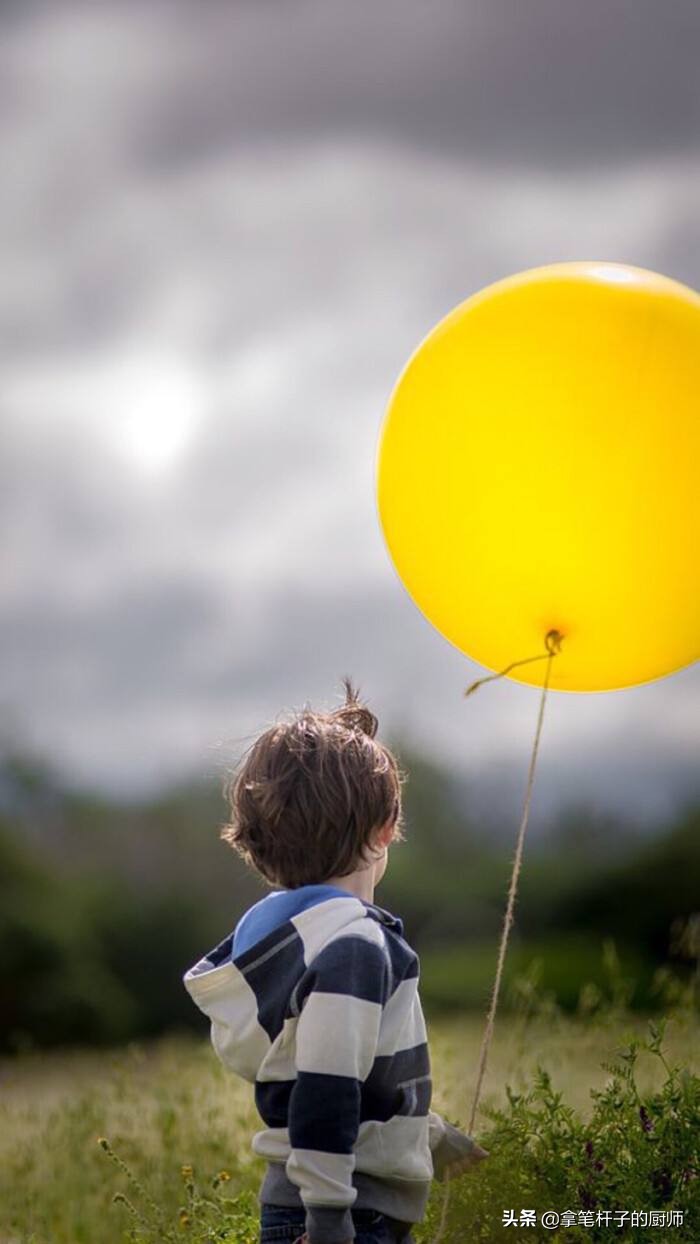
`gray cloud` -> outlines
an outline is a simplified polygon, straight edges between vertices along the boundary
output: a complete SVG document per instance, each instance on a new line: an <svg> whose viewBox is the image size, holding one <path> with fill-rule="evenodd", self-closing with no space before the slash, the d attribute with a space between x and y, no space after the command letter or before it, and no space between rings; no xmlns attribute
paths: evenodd
<svg viewBox="0 0 700 1244"><path fill-rule="evenodd" d="M209 4L205 16L189 3L50 6L14 23L15 37L6 55L12 69L29 46L30 60L22 75L34 86L33 99L40 107L52 87L71 80L74 113L87 96L91 107L85 129L112 122L116 154L149 172L201 160L228 144L305 135L373 133L462 156L554 165L626 160L647 152L667 153L697 147L700 113L697 61L700 15L694 0L678 0L661 8L655 0L587 0L586 4L548 0L472 0L468 3L387 0L380 6L364 0L348 5L339 0L241 0Z"/></svg>

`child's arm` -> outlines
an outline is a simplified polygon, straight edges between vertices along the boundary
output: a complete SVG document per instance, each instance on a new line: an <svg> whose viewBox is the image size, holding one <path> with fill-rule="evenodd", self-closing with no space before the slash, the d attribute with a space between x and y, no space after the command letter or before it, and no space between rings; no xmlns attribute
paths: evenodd
<svg viewBox="0 0 700 1244"><path fill-rule="evenodd" d="M376 1051L383 1006L388 996L389 968L383 948L361 936L344 936L331 943L313 960L303 987L304 995L296 1033L297 1078L290 1099L288 1121L291 1153L286 1165L287 1177L298 1186L307 1212L306 1226L309 1244L349 1244L355 1234L350 1209L357 1197L352 1181L355 1162L354 1147L360 1124L361 1085L371 1071Z"/></svg>
<svg viewBox="0 0 700 1244"><path fill-rule="evenodd" d="M443 1182L470 1169L490 1155L472 1137L462 1132L433 1111L429 1113L429 1141L433 1159L434 1176L437 1180Z"/></svg>

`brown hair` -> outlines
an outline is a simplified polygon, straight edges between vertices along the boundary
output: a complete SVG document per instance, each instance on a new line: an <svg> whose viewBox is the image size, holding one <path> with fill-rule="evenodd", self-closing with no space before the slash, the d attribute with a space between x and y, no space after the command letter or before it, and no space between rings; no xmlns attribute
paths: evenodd
<svg viewBox="0 0 700 1244"><path fill-rule="evenodd" d="M322 882L330 877L347 875L360 865L376 830L393 819L395 838L401 838L401 786L404 776L390 750L375 739L379 721L360 700L349 678L344 678L345 704L328 714L305 708L290 720L272 726L259 737L245 755L239 769L224 785L231 812L230 821L220 833L268 882L287 888Z"/></svg>

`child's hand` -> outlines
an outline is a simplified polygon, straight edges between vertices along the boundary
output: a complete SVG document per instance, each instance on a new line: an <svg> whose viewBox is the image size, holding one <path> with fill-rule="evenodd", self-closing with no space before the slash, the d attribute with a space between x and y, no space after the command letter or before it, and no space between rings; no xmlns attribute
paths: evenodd
<svg viewBox="0 0 700 1244"><path fill-rule="evenodd" d="M481 1147L473 1137L461 1131L453 1125L439 1116L434 1116L438 1130L439 1139L432 1149L434 1176L440 1182L447 1181L472 1169L490 1155L488 1151Z"/></svg>
<svg viewBox="0 0 700 1244"><path fill-rule="evenodd" d="M488 1151L483 1148L475 1142L472 1150L463 1157L448 1164L444 1169L442 1177L446 1182L456 1178L474 1167L490 1155Z"/></svg>

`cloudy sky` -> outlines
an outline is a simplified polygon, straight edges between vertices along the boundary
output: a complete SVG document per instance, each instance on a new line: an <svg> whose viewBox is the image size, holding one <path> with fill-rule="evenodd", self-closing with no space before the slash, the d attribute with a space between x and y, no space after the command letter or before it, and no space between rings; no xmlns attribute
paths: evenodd
<svg viewBox="0 0 700 1244"><path fill-rule="evenodd" d="M463 686L483 672L434 633L399 585L377 530L373 477L376 440L387 396L408 354L437 319L478 287L518 269L567 258L627 260L700 286L700 7L695 0L453 0L252 0L71 4L5 6L0 55L0 140L5 176L0 211L3 590L0 602L3 734L48 756L71 779L123 793L146 790L167 779L216 773L277 713L304 703L334 704L343 672L354 674L388 730L459 766L483 806L499 794L505 816L515 816L537 713L537 692L504 680L463 701ZM565 799L582 799L653 820L700 788L697 767L700 667L659 682L613 694L550 695L536 796L541 814Z"/></svg>

